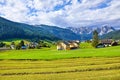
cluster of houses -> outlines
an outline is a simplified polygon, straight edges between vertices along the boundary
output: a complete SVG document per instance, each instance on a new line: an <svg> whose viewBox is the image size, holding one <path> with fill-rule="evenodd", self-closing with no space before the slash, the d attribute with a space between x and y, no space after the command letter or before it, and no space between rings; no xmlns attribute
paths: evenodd
<svg viewBox="0 0 120 80"><path fill-rule="evenodd" d="M50 48L50 44L45 41L33 42L24 41L22 40L21 42L16 44L15 42L11 42L10 46L9 44L5 44L5 42L3 46L0 46L0 50L8 50L13 49L11 50L18 49L16 50L23 49L39 49L43 47L45 47Z"/></svg>
<svg viewBox="0 0 120 80"><path fill-rule="evenodd" d="M78 40L74 40L76 41L62 41L57 43L57 50L69 50L76 49L80 48L79 43L80 45L80 41ZM115 41L111 39L103 39L105 40L100 40L99 44L95 47L98 48L102 48L112 46L117 46L118 45L118 41Z"/></svg>
<svg viewBox="0 0 120 80"><path fill-rule="evenodd" d="M57 50L71 50L80 48L79 44L80 46L80 41L78 40L74 40L72 41L62 41L58 42L56 46L57 46ZM112 46L117 46L118 45L118 41L115 41L111 39L104 39L103 41L102 39L96 47L97 48L102 48ZM20 49L28 49L26 48L32 49L41 47L43 47L38 44L39 43L33 42L28 43L30 44L26 44L22 46L20 46ZM17 46L15 44L11 44L9 48L8 47L4 47L0 48L0 50L5 50L12 49L16 49Z"/></svg>
<svg viewBox="0 0 120 80"><path fill-rule="evenodd" d="M39 44L35 42L31 42L29 43L28 43L24 45L20 46L20 49L28 49L26 48L32 49L36 48ZM11 44L10 47L12 49L16 49L17 47L15 44Z"/></svg>

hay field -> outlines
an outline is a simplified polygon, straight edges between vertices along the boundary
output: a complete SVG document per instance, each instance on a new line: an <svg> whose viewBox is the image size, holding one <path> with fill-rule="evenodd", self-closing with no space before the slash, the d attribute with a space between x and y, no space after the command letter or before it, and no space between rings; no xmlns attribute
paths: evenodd
<svg viewBox="0 0 120 80"><path fill-rule="evenodd" d="M63 59L47 61L41 60L1 60L0 63L0 80L120 80L120 57L104 58L101 57L97 58L83 58L67 59Z"/></svg>

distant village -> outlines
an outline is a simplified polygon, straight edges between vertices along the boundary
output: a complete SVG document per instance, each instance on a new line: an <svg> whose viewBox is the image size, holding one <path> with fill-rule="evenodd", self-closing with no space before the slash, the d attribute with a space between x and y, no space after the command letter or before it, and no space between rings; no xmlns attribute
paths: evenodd
<svg viewBox="0 0 120 80"><path fill-rule="evenodd" d="M9 45L3 42L0 42L0 50L16 50L14 49L19 50L23 49L21 50L31 49L38 49L45 48L49 48L53 45L54 45L55 45L57 50L71 50L80 49L81 48L80 44L83 43L92 43L92 40L85 41L81 41L81 42L78 40L73 40L69 41L65 40L67 41L63 40L65 41L60 41L52 43L50 44L52 44L51 46L48 42L45 42L41 40L42 41L36 42L26 42L23 40L21 40L20 43L16 44L15 42L11 42ZM94 47L97 48L103 48L113 46L117 46L118 45L120 41L118 40L106 39L102 39L104 40L100 40L99 43Z"/></svg>
<svg viewBox="0 0 120 80"><path fill-rule="evenodd" d="M36 42L31 42L24 40L22 40L18 43L12 42L9 44L4 43L6 42L0 42L0 50L14 50L14 49L18 50L23 49L21 50L30 49L39 49L43 47L51 48L49 47L51 46L47 43L41 40L42 41Z"/></svg>
<svg viewBox="0 0 120 80"><path fill-rule="evenodd" d="M62 41L57 43L57 50L69 50L76 49L80 48L80 41L78 40L74 41ZM119 40L115 40L117 41L110 39L103 39L105 40L100 40L99 44L96 45L96 48L101 48L113 46L117 46L119 42ZM87 42L91 43L93 41L83 41L84 43Z"/></svg>

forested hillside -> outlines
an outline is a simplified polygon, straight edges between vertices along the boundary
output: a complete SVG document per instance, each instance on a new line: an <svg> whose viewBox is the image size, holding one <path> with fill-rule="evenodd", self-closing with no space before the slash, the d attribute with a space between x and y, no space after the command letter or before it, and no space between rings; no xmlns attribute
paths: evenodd
<svg viewBox="0 0 120 80"><path fill-rule="evenodd" d="M118 31L114 31L109 33L102 36L102 38L106 38L109 39L107 38L114 39L120 39L120 30L116 30Z"/></svg>
<svg viewBox="0 0 120 80"><path fill-rule="evenodd" d="M20 23L13 22L0 17L0 40L11 39L17 38L24 39L41 39L45 40L44 39L53 40L57 40L60 39L56 37L52 34L46 31L43 31L42 29L34 27L31 25L24 24Z"/></svg>
<svg viewBox="0 0 120 80"><path fill-rule="evenodd" d="M66 29L60 28L54 26L42 25L37 26L35 25L31 25L20 23L10 21L5 19L1 17L0 18L0 40L12 39L16 38L23 39L27 39L34 40L38 39L45 40L43 39L51 40L55 40L53 41L58 40L62 40L60 39L65 40L69 40L80 39L80 36L79 36L71 31Z"/></svg>
<svg viewBox="0 0 120 80"><path fill-rule="evenodd" d="M80 40L81 38L81 36L77 34L76 34L70 30L68 29L60 28L55 26L43 25L39 25L36 27L40 27L42 30L50 32L50 33L55 35L55 36L65 40Z"/></svg>

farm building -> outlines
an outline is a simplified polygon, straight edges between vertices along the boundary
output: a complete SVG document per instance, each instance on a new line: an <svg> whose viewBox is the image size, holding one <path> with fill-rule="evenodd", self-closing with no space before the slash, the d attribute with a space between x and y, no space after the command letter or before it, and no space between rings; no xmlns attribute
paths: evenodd
<svg viewBox="0 0 120 80"><path fill-rule="evenodd" d="M35 47L39 44L35 42L32 42L28 44L28 47L31 49L37 48Z"/></svg>
<svg viewBox="0 0 120 80"><path fill-rule="evenodd" d="M63 42L58 42L57 45L57 50L68 50L75 49L79 48L79 41L61 41Z"/></svg>
<svg viewBox="0 0 120 80"><path fill-rule="evenodd" d="M106 46L116 46L118 43L117 42L112 40L113 39L103 39L105 40L101 40L100 43L105 45Z"/></svg>

